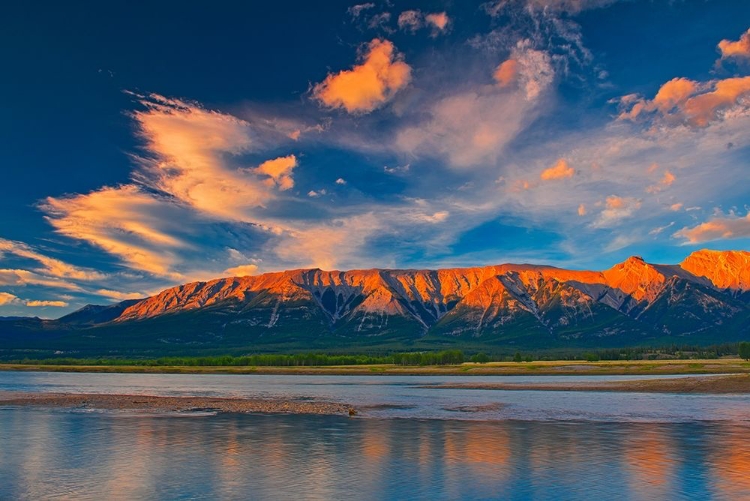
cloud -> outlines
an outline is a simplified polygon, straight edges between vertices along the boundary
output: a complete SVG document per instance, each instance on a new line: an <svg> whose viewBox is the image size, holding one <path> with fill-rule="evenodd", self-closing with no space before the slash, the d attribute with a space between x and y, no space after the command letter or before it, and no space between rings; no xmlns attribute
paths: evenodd
<svg viewBox="0 0 750 501"><path fill-rule="evenodd" d="M276 240L270 243L270 251L284 261L303 267L314 267L331 270L340 266L352 267L362 263L363 254L368 238L386 228L391 220L384 211L378 214L367 212L343 218L335 218L328 221L305 225L286 231Z"/></svg>
<svg viewBox="0 0 750 501"><path fill-rule="evenodd" d="M230 276L242 277L243 276L250 276L256 274L258 270L258 266L254 264L244 264L224 270L224 273Z"/></svg>
<svg viewBox="0 0 750 501"><path fill-rule="evenodd" d="M556 13L578 14L583 11L588 10L606 7L621 0L495 0L484 3L481 7L486 13L492 17L496 17L504 13L521 8L529 12Z"/></svg>
<svg viewBox="0 0 750 501"><path fill-rule="evenodd" d="M494 79L495 79L500 87L507 87L516 82L518 77L518 61L514 59L508 59L498 66L493 74Z"/></svg>
<svg viewBox="0 0 750 501"><path fill-rule="evenodd" d="M555 77L555 73L550 55L545 51L534 49L530 40L525 39L518 42L511 53L511 59L516 62L514 69L517 71L517 78L521 86L524 88L527 100L532 101L536 99L540 94L550 87ZM494 75L497 77L497 70Z"/></svg>
<svg viewBox="0 0 750 501"><path fill-rule="evenodd" d="M0 306L5 305L15 304L19 304L21 302L18 297L12 294L4 292L0 292Z"/></svg>
<svg viewBox="0 0 750 501"><path fill-rule="evenodd" d="M675 222L673 221L665 225L655 228L650 231L649 230L649 235L656 236L654 235L659 235L671 227L674 226Z"/></svg>
<svg viewBox="0 0 750 501"><path fill-rule="evenodd" d="M432 36L437 36L437 35L446 31L450 22L450 19L446 13L447 12L441 12L439 13L433 13L425 15L425 22L432 27Z"/></svg>
<svg viewBox="0 0 750 501"><path fill-rule="evenodd" d="M607 197L604 203L605 208L600 214L598 218L592 226L598 228L610 227L620 220L631 216L637 210L641 207L641 201L632 197L624 197L612 195Z"/></svg>
<svg viewBox="0 0 750 501"><path fill-rule="evenodd" d="M150 188L167 193L199 211L223 219L245 220L252 209L261 207L275 197L269 187L246 169L239 169L229 163L231 157L249 151L252 145L250 124L233 116L204 109L195 104L153 95L140 101L147 109L133 114L138 123L139 133L146 143L147 157L138 159L142 169L135 174L136 181Z"/></svg>
<svg viewBox="0 0 750 501"><path fill-rule="evenodd" d="M667 169L658 184L648 186L645 191L652 194L660 193L663 189L672 185L676 179L676 176L671 172Z"/></svg>
<svg viewBox="0 0 750 501"><path fill-rule="evenodd" d="M742 238L750 237L750 212L744 217L731 215L723 217L715 217L705 222L693 227L685 227L675 233L673 237L685 239L689 243L701 243L709 241Z"/></svg>
<svg viewBox="0 0 750 501"><path fill-rule="evenodd" d="M70 305L67 302L61 301L33 300L23 300L12 294L4 292L0 292L0 306L11 305L24 305L30 307L66 307Z"/></svg>
<svg viewBox="0 0 750 501"><path fill-rule="evenodd" d="M420 10L408 10L401 13L398 18L398 24L399 28L406 31L415 32L422 27L423 23L423 16Z"/></svg>
<svg viewBox="0 0 750 501"><path fill-rule="evenodd" d="M0 269L0 285L10 285L17 286L36 285L67 290L76 291L83 290L80 286L70 282L51 277L46 277L28 270L20 269Z"/></svg>
<svg viewBox="0 0 750 501"><path fill-rule="evenodd" d="M681 203L675 203L671 205L670 204L669 210L675 212L676 212L682 209L683 208L683 204Z"/></svg>
<svg viewBox="0 0 750 501"><path fill-rule="evenodd" d="M722 112L737 106L746 111L750 107L750 103L747 99L750 95L750 77L739 77L716 81L711 90L695 96L687 100L684 105L684 115L689 122L695 125L703 127L712 121L720 118Z"/></svg>
<svg viewBox="0 0 750 501"><path fill-rule="evenodd" d="M35 300L29 300L25 302L25 306L32 307L68 307L69 305L68 303L63 301Z"/></svg>
<svg viewBox="0 0 750 501"><path fill-rule="evenodd" d="M362 4L358 4L348 8L348 12L353 18L357 18L361 15L363 11L371 9L375 7L375 3L364 3Z"/></svg>
<svg viewBox="0 0 750 501"><path fill-rule="evenodd" d="M447 220L450 214L448 211L438 211L432 214L418 214L413 217L417 220L430 223L439 223Z"/></svg>
<svg viewBox="0 0 750 501"><path fill-rule="evenodd" d="M314 86L312 92L313 97L326 106L332 108L342 108L353 114L369 113L391 100L397 92L407 86L411 78L411 67L403 61L403 57L397 52L393 44L388 40L374 39L367 46L366 52L360 57L361 63L351 69L328 75L324 81Z"/></svg>
<svg viewBox="0 0 750 501"><path fill-rule="evenodd" d="M58 198L48 197L41 206L47 220L59 234L92 244L119 258L130 267L157 275L178 279L182 277L171 269L175 259L171 251L188 245L170 234L175 224L180 225L179 211L150 193L146 192L133 184L113 188L106 187L92 193ZM170 215L175 218L170 223Z"/></svg>
<svg viewBox="0 0 750 501"><path fill-rule="evenodd" d="M578 216L584 216L587 214L587 210L585 204L579 204L577 211Z"/></svg>
<svg viewBox="0 0 750 501"><path fill-rule="evenodd" d="M531 48L529 41L520 41L514 46L512 57L517 63L519 87L511 89L504 89L498 86L485 85L441 97L426 108L421 121L416 124L403 127L396 135L395 148L400 151L414 155L422 154L433 157L447 157L453 167L463 168L481 165L493 165L506 147L540 112L539 102L554 80L554 71L548 53Z"/></svg>
<svg viewBox="0 0 750 501"><path fill-rule="evenodd" d="M26 244L21 242L13 241L0 238L0 256L4 253L12 254L19 257L30 259L36 261L43 267L35 271L52 277L65 278L86 281L103 279L107 276L97 271L71 265L62 261L45 255L36 251Z"/></svg>
<svg viewBox="0 0 750 501"><path fill-rule="evenodd" d="M540 179L544 181L571 178L575 175L575 170L569 166L566 160L561 158L553 166L546 169L540 174Z"/></svg>
<svg viewBox="0 0 750 501"><path fill-rule="evenodd" d="M638 96L628 95L621 100L623 111L619 114L619 119L635 120L656 114L671 122L682 123L698 127L706 127L709 123L722 119L726 114L735 109L746 113L750 108L750 77L736 77L702 83L683 78L675 78L664 84L657 93L653 100L644 99Z"/></svg>
<svg viewBox="0 0 750 501"><path fill-rule="evenodd" d="M113 290L105 289L99 289L94 292L96 295L105 297L113 299L120 301L145 298L147 294L135 292L122 292Z"/></svg>
<svg viewBox="0 0 750 501"><path fill-rule="evenodd" d="M737 41L732 41L725 39L719 42L718 47L721 53L721 59L734 58L750 58L750 28L744 33L743 33Z"/></svg>
<svg viewBox="0 0 750 501"><path fill-rule="evenodd" d="M373 29L381 29L387 33L392 33L394 30L388 27L388 22L389 24L391 18L391 14L387 12L383 12L381 13L372 15L369 19L368 28Z"/></svg>
<svg viewBox="0 0 750 501"><path fill-rule="evenodd" d="M294 186L294 181L291 175L292 170L297 166L297 160L294 154L289 156L281 157L262 163L255 171L261 174L267 175L274 184L282 191L288 190Z"/></svg>
<svg viewBox="0 0 750 501"><path fill-rule="evenodd" d="M346 180L342 178L339 178L334 182L338 185L346 185L347 183L347 181Z"/></svg>

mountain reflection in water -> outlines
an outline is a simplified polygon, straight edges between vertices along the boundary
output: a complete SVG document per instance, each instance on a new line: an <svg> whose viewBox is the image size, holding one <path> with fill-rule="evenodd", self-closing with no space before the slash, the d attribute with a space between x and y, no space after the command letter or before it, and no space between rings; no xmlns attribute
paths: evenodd
<svg viewBox="0 0 750 501"><path fill-rule="evenodd" d="M351 419L344 417L285 415L227 415L184 417L34 409L5 408L0 411L0 499L40 499L54 497L82 499L173 499L177 498L254 499L467 499L471 498L532 499L738 499L750 497L750 444L746 441L750 426L724 421L678 423L430 420L408 419Z"/></svg>

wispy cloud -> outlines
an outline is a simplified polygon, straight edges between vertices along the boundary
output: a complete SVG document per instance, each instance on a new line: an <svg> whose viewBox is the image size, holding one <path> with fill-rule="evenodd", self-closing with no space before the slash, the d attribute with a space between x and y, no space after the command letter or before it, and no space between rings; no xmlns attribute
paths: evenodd
<svg viewBox="0 0 750 501"><path fill-rule="evenodd" d="M0 292L0 306L15 305L23 305L29 307L58 307L63 308L69 306L68 302L56 300L23 300L13 294L5 292Z"/></svg>
<svg viewBox="0 0 750 501"><path fill-rule="evenodd" d="M170 230L179 225L178 218L170 220L170 212L174 217L179 212L156 196L133 185L124 185L119 187L105 188L87 194L56 198L50 197L40 206L47 214L46 218L59 234L92 244L119 258L130 267L158 275L179 279L181 275L173 270L174 258L173 250L189 245L171 234Z"/></svg>
<svg viewBox="0 0 750 501"><path fill-rule="evenodd" d="M52 277L65 278L88 281L89 280L100 280L106 276L98 271L75 266L58 259L50 257L35 250L27 244L20 242L8 240L0 238L0 257L5 253L32 260L37 262L42 266L35 271Z"/></svg>

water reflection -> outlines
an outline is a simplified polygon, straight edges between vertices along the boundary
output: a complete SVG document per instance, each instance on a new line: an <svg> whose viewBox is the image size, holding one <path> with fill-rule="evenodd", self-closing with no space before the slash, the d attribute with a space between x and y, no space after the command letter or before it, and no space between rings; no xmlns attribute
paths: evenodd
<svg viewBox="0 0 750 501"><path fill-rule="evenodd" d="M341 417L299 416L221 416L185 418L82 413L31 409L2 409L0 417L0 499L40 499L52 497L83 499L159 499L190 498L253 499L278 498L323 499L459 499L463 498L516 499L750 499L750 443L746 440L750 426L723 422L687 423L626 423L348 419Z"/></svg>

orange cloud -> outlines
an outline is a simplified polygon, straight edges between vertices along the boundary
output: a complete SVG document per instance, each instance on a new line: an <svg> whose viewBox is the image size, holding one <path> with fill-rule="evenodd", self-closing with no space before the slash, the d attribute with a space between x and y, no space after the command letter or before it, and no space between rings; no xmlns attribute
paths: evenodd
<svg viewBox="0 0 750 501"><path fill-rule="evenodd" d="M101 296L111 298L120 301L134 299L138 299L145 298L148 294L133 292L128 293L106 289L100 289L95 291L95 294Z"/></svg>
<svg viewBox="0 0 750 501"><path fill-rule="evenodd" d="M250 209L261 207L275 196L266 186L254 177L227 164L227 157L248 151L251 147L249 123L232 116L204 109L197 105L158 96L140 100L148 110L134 113L134 117L138 122L141 136L145 139L151 157L140 159L145 171L137 174L137 180L157 190L168 193L197 210L222 219L245 220Z"/></svg>
<svg viewBox="0 0 750 501"><path fill-rule="evenodd" d="M705 127L712 121L719 119L723 112L739 106L747 109L747 98L750 94L750 77L737 77L703 83L696 82L682 78L676 78L664 84L652 101L628 95L621 99L621 105L630 108L621 112L619 119L637 120L641 115L656 112L667 118L699 127Z"/></svg>
<svg viewBox="0 0 750 501"><path fill-rule="evenodd" d="M254 275L258 270L258 266L254 264L245 264L224 270L224 273L230 276L238 277Z"/></svg>
<svg viewBox="0 0 750 501"><path fill-rule="evenodd" d="M493 75L494 78L500 87L507 87L516 82L518 75L518 61L514 59L508 59L499 65L496 69Z"/></svg>
<svg viewBox="0 0 750 501"><path fill-rule="evenodd" d="M544 170L540 175L540 179L545 181L552 180L556 180L570 178L574 176L575 172L573 168L569 166L566 160L561 158L551 167Z"/></svg>
<svg viewBox="0 0 750 501"><path fill-rule="evenodd" d="M433 26L433 34L436 35L437 33L445 31L450 21L449 17L447 16L446 12L442 12L438 13L434 13L426 15L425 18L426 23Z"/></svg>
<svg viewBox="0 0 750 501"><path fill-rule="evenodd" d="M683 208L683 203L675 203L670 206L670 210L676 212Z"/></svg>
<svg viewBox="0 0 750 501"><path fill-rule="evenodd" d="M714 90L693 97L686 102L684 106L684 113L690 123L699 126L706 126L711 121L718 118L720 112L739 104L740 99L750 96L750 77L739 77L737 78L730 78L716 82Z"/></svg>
<svg viewBox="0 0 750 501"><path fill-rule="evenodd" d="M744 217L716 217L708 221L691 228L686 227L680 230L672 236L685 239L690 243L700 243L715 240L750 237L750 213Z"/></svg>
<svg viewBox="0 0 750 501"><path fill-rule="evenodd" d="M87 281L104 279L106 275L93 270L77 267L69 264L57 259L49 257L34 250L29 246L21 242L13 241L0 238L0 253L6 253L33 260L41 264L42 268L37 271L53 277Z"/></svg>
<svg viewBox="0 0 750 501"><path fill-rule="evenodd" d="M723 40L719 42L718 47L721 53L721 58L724 59L731 57L750 57L750 28L746 32L741 35L738 41Z"/></svg>
<svg viewBox="0 0 750 501"><path fill-rule="evenodd" d="M36 300L30 300L25 302L25 305L29 307L66 307L70 305L66 302L60 301Z"/></svg>
<svg viewBox="0 0 750 501"><path fill-rule="evenodd" d="M17 286L38 285L75 291L81 291L81 287L73 283L55 278L42 276L36 273L22 269L0 269L0 285L12 285Z"/></svg>
<svg viewBox="0 0 750 501"><path fill-rule="evenodd" d="M668 186L672 185L676 178L670 171L666 171L661 181L661 185Z"/></svg>
<svg viewBox="0 0 750 501"><path fill-rule="evenodd" d="M176 279L183 278L171 270L173 259L168 249L185 247L184 243L158 228L170 219L162 214L167 206L153 195L145 192L132 184L114 188L106 187L88 194L59 198L48 197L42 207L47 214L46 218L57 232L68 237L88 242L120 258L130 267L157 275L168 276Z"/></svg>
<svg viewBox="0 0 750 501"><path fill-rule="evenodd" d="M297 166L297 160L295 155L289 155L264 162L259 167L255 169L256 173L267 175L278 187L282 191L290 189L294 186L294 182L290 172Z"/></svg>
<svg viewBox="0 0 750 501"><path fill-rule="evenodd" d="M0 306L4 305L21 303L18 297L12 294L4 292L0 292Z"/></svg>
<svg viewBox="0 0 750 501"><path fill-rule="evenodd" d="M30 307L66 307L70 305L63 301L30 300L23 300L12 294L4 292L0 292L0 306L13 304L24 305Z"/></svg>
<svg viewBox="0 0 750 501"><path fill-rule="evenodd" d="M588 213L584 204L580 204L578 207L577 212L579 216L584 216Z"/></svg>
<svg viewBox="0 0 750 501"><path fill-rule="evenodd" d="M606 208L608 209L617 210L625 207L625 201L622 197L616 196L609 196L606 200Z"/></svg>
<svg viewBox="0 0 750 501"><path fill-rule="evenodd" d="M653 108L657 109L663 113L667 113L676 106L683 104L688 98L696 92L697 88L697 84L689 79L683 78L675 78L661 86L651 104Z"/></svg>
<svg viewBox="0 0 750 501"><path fill-rule="evenodd" d="M646 192L653 194L661 192L664 188L672 185L677 177L668 170L667 170L658 184L653 185L646 187Z"/></svg>
<svg viewBox="0 0 750 501"><path fill-rule="evenodd" d="M350 113L369 113L390 100L400 90L407 86L411 78L411 67L403 61L401 56L390 41L378 39L373 39L368 45L367 51L362 58L361 64L356 65L350 70L344 70L336 74L329 74L324 81L315 86L312 93L315 98L326 106L333 108L343 108Z"/></svg>

